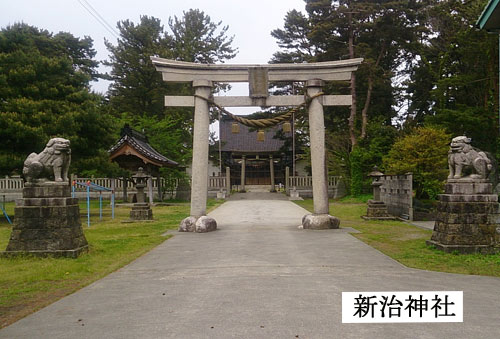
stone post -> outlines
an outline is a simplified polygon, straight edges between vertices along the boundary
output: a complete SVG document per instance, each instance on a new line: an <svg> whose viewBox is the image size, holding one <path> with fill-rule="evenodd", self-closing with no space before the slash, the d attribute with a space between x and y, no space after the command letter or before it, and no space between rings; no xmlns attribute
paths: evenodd
<svg viewBox="0 0 500 339"><path fill-rule="evenodd" d="M217 227L216 220L206 216L206 207L208 191L208 174L209 132L209 107L208 102L200 97L203 97L208 99L211 93L212 82L207 80L196 80L192 82L195 90L195 95L200 96L195 98L193 141L192 175L191 186L191 207L190 216L181 221L178 231L185 232L204 232L215 231Z"/></svg>
<svg viewBox="0 0 500 339"><path fill-rule="evenodd" d="M115 178L111 178L110 182L110 186L112 194L115 194L116 190L116 180ZM111 202L112 204L112 201Z"/></svg>
<svg viewBox="0 0 500 339"><path fill-rule="evenodd" d="M193 140L192 180L191 195L191 216L199 217L206 214L206 207L208 187L208 179L207 175L208 171L209 130L209 110L208 101L195 97L194 123ZM196 95L207 98L211 95L212 82L203 80L197 80L192 82Z"/></svg>
<svg viewBox="0 0 500 339"><path fill-rule="evenodd" d="M226 191L227 196L229 196L231 192L231 188L230 173L230 167L226 167Z"/></svg>
<svg viewBox="0 0 500 339"><path fill-rule="evenodd" d="M242 156L241 171L241 187L240 191L245 192L245 176L246 160L246 156L244 155Z"/></svg>
<svg viewBox="0 0 500 339"><path fill-rule="evenodd" d="M316 98L310 103L309 110L310 141L311 151L311 158L313 193L314 214L328 214L329 210L326 174L325 143L325 139L323 109L321 102L321 98ZM322 91L322 81L318 80L311 80L307 82L307 95L312 96Z"/></svg>
<svg viewBox="0 0 500 339"><path fill-rule="evenodd" d="M128 196L127 189L128 181L126 177L123 177L123 202L126 203L128 202Z"/></svg>
<svg viewBox="0 0 500 339"><path fill-rule="evenodd" d="M271 155L269 156L270 166L270 171L271 187L270 191L272 192L276 192L275 185L274 168L273 156Z"/></svg>
<svg viewBox="0 0 500 339"><path fill-rule="evenodd" d="M319 97L312 100L308 108L310 135L311 162L312 174L313 198L314 214L306 215L303 219L302 224L303 228L316 229L338 228L340 221L336 218L329 215L328 190L326 164L324 120L323 111L322 99ZM322 80L310 80L306 82L308 96L313 96L321 92L322 88Z"/></svg>
<svg viewBox="0 0 500 339"><path fill-rule="evenodd" d="M289 188L288 184L289 180L289 173L290 169L287 165L285 168L285 191L287 195L289 192Z"/></svg>
<svg viewBox="0 0 500 339"><path fill-rule="evenodd" d="M154 201L153 192L153 181L151 175L148 179L147 183L148 187L149 203L152 205Z"/></svg>
<svg viewBox="0 0 500 339"><path fill-rule="evenodd" d="M162 187L162 183L161 179L162 179L160 174L158 174L157 177L157 185L158 197L160 201L163 201L162 194L163 196Z"/></svg>

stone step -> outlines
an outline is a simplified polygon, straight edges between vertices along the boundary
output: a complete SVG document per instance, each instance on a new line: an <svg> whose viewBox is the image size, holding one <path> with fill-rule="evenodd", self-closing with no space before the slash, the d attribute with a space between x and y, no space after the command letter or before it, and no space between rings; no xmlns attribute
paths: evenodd
<svg viewBox="0 0 500 339"><path fill-rule="evenodd" d="M248 192L270 192L271 188L271 185L245 185L245 190Z"/></svg>

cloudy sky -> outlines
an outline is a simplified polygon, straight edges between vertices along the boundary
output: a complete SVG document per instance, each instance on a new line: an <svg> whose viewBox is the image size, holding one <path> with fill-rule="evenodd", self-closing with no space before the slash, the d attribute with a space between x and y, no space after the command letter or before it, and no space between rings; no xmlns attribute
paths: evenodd
<svg viewBox="0 0 500 339"><path fill-rule="evenodd" d="M205 12L215 22L222 21L223 25L229 25L228 35L234 35L234 41L233 46L239 48L239 53L230 63L267 63L277 48L275 41L269 34L273 29L282 27L286 13L293 8L304 12L304 0L155 0L4 0L0 0L0 26L4 27L15 22L24 22L31 25L46 29L52 32L67 31L78 37L89 36L93 38L98 60L104 60L109 56L103 42L105 38L113 42L117 41L112 30L99 22L94 16L100 15L105 22L115 28L118 21L128 19L138 23L140 15L146 15L158 17L166 27L169 18L174 16L182 17L184 11L191 9L199 9ZM107 83L102 82L94 85L94 89L101 92L107 91ZM242 88L235 88L233 95L242 95ZM92 16L89 12L93 8L99 14Z"/></svg>

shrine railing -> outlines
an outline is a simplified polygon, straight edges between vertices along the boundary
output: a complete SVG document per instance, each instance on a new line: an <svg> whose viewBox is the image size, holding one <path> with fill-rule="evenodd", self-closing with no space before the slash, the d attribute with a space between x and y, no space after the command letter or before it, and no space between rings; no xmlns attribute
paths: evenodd
<svg viewBox="0 0 500 339"><path fill-rule="evenodd" d="M288 187L293 188L291 187L302 188L312 188L312 176L292 176L288 177ZM328 186L331 187L337 187L342 177L340 176L329 176L328 179Z"/></svg>
<svg viewBox="0 0 500 339"><path fill-rule="evenodd" d="M81 183L85 183L88 181L101 186L109 188L113 188L113 180L114 182L114 187L116 192L121 192L124 188L124 180L120 178L100 178L78 177L73 177L71 181L76 181ZM21 193L24 186L24 180L21 178L2 178L0 181L0 192L7 193ZM226 176L208 177L208 185L209 189L215 189L226 188ZM162 188L168 190L174 190L179 186L180 180L179 178L161 178L160 183ZM134 184L131 180L127 180L126 186L128 191L133 192L135 188ZM151 177L153 190L158 188L158 178L154 177L152 179ZM78 185L74 187L76 191L85 191L86 187Z"/></svg>
<svg viewBox="0 0 500 339"><path fill-rule="evenodd" d="M23 189L24 185L24 182L22 178L2 178L4 179L0 179L0 192L10 193L11 192L19 192Z"/></svg>

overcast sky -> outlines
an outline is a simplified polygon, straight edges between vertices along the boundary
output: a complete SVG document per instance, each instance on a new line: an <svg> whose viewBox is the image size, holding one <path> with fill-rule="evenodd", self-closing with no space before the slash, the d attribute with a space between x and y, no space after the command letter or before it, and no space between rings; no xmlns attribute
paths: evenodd
<svg viewBox="0 0 500 339"><path fill-rule="evenodd" d="M238 55L229 63L267 63L278 48L270 33L274 29L283 27L284 18L287 12L292 9L304 11L304 0L159 0L18 0L0 0L0 26L4 27L15 22L23 22L56 33L60 31L67 31L78 37L89 36L94 40L94 47L97 52L96 59L103 60L109 56L103 42L105 38L113 42L117 41L115 37L86 10L82 5L86 2L90 4L106 22L116 29L116 23L121 20L129 19L137 23L141 15L147 15L160 18L165 27L168 27L168 18L173 16L182 17L184 11L191 9L200 9L210 16L213 22L222 21L223 25L229 25L228 35L234 36L233 46L239 49ZM102 82L93 86L97 91L104 92L107 88L107 84ZM242 89L236 89L232 95L242 95Z"/></svg>

